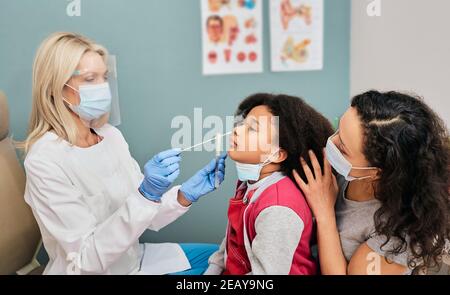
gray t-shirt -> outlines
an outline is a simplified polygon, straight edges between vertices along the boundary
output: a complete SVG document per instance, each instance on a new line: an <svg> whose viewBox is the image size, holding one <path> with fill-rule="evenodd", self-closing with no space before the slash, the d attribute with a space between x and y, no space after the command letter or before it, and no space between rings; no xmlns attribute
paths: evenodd
<svg viewBox="0 0 450 295"><path fill-rule="evenodd" d="M358 247L365 243L375 252L380 255L386 257L391 261L404 266L408 266L409 249L397 255L387 253L397 245L399 239L393 238L386 244L382 247L386 240L386 236L380 236L375 233L374 216L375 212L380 208L380 202L376 199L360 202L347 199L345 195L348 183L340 174L337 178L339 191L335 207L337 225L340 237L343 252L347 261L349 261ZM408 268L408 271L404 274L410 274L412 270Z"/></svg>

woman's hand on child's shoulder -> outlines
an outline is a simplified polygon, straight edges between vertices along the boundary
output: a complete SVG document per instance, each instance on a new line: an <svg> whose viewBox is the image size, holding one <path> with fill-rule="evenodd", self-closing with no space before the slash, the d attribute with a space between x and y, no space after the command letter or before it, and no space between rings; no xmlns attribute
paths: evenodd
<svg viewBox="0 0 450 295"><path fill-rule="evenodd" d="M338 191L338 187L336 179L332 172L331 166L324 154L324 169L323 174L318 160L313 151L309 151L310 160L313 167L314 175L306 161L302 158L300 159L301 165L305 174L307 179L307 183L305 183L296 170L293 171L294 176L297 183L303 192L310 207L318 223L321 221L327 222L330 218L335 218L334 209Z"/></svg>

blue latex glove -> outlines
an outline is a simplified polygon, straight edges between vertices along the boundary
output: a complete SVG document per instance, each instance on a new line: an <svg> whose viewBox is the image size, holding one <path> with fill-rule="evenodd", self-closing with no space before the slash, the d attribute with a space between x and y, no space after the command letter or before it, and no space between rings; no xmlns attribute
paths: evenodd
<svg viewBox="0 0 450 295"><path fill-rule="evenodd" d="M152 201L159 202L162 196L169 188L174 181L180 174L180 167L179 163L181 160L181 155L180 157L181 150L177 148L161 152L156 155L144 165L144 179L139 188L139 190L143 196Z"/></svg>
<svg viewBox="0 0 450 295"><path fill-rule="evenodd" d="M188 180L181 186L180 190L190 202L196 202L201 197L215 190L215 171L217 159L213 159L212 161ZM225 160L228 154L224 153L219 157L218 162L218 171L219 185L223 182L225 175Z"/></svg>

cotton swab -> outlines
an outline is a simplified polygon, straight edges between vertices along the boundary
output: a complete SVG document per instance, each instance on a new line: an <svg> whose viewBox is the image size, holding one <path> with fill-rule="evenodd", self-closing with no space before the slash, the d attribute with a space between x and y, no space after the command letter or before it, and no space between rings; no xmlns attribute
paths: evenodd
<svg viewBox="0 0 450 295"><path fill-rule="evenodd" d="M216 151L216 158L215 177L215 187L216 189L220 186L218 174L219 168L219 161L221 153L222 145L222 137L220 133L217 133L215 138L216 148L215 153Z"/></svg>
<svg viewBox="0 0 450 295"><path fill-rule="evenodd" d="M181 152L184 152L192 149L198 146L200 146L204 144L210 142L215 141L217 140L217 136L218 134L221 141L221 138L231 134L233 132L227 132L229 133L221 134L219 133L213 138L200 143L196 144L192 146L181 150ZM217 143L216 146L217 148Z"/></svg>

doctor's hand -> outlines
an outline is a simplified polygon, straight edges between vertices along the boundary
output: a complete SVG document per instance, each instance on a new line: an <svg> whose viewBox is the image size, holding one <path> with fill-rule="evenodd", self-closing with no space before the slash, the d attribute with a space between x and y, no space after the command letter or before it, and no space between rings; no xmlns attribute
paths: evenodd
<svg viewBox="0 0 450 295"><path fill-rule="evenodd" d="M144 167L144 179L139 188L139 190L143 196L152 201L159 202L162 196L170 187L174 181L179 176L180 170L179 162L181 161L181 149L172 149L161 152L153 157L150 161L148 161Z"/></svg>
<svg viewBox="0 0 450 295"><path fill-rule="evenodd" d="M189 202L196 202L200 198L205 195L215 190L215 183L216 169L217 159L213 159L212 161L188 180L181 185L180 191ZM217 174L220 185L223 181L225 176L225 160L228 154L224 153L218 159L218 169Z"/></svg>

